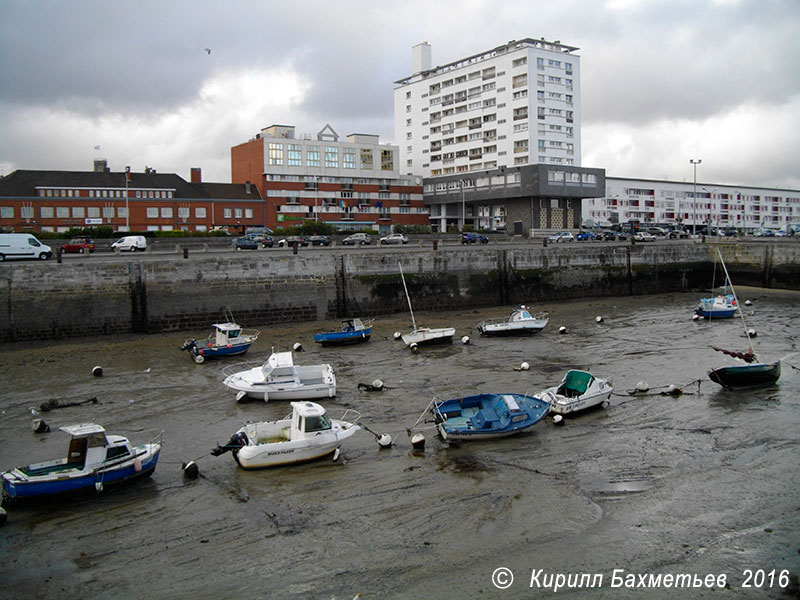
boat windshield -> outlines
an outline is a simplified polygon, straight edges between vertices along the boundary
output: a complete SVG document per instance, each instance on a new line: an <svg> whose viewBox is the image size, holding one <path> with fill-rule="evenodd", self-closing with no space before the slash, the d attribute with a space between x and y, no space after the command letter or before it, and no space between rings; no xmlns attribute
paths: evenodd
<svg viewBox="0 0 800 600"><path fill-rule="evenodd" d="M332 427L330 419L327 415L324 414L319 416L311 416L305 417L305 433L328 430Z"/></svg>

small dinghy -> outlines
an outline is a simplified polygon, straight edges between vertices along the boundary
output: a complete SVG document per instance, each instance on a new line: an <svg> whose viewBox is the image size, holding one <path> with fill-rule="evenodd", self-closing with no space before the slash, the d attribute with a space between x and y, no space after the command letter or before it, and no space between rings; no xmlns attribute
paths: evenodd
<svg viewBox="0 0 800 600"><path fill-rule="evenodd" d="M589 372L578 370L569 370L558 385L547 389L538 396L550 403L552 412L563 415L590 408L601 404L610 398L613 391L611 380L601 379L595 377Z"/></svg>
<svg viewBox="0 0 800 600"><path fill-rule="evenodd" d="M295 365L293 361L293 352L273 352L264 364L252 368L250 363L244 363L227 367L222 371L225 376L223 384L231 390L237 392L237 401L247 397L266 401L273 400L300 400L332 397L336 396L336 377L330 364L308 365Z"/></svg>
<svg viewBox="0 0 800 600"><path fill-rule="evenodd" d="M213 324L213 331L206 340L198 341L194 339L188 339L180 349L188 351L195 362L201 364L208 358L214 358L244 354L256 340L260 332L256 330L243 330L241 326L231 321L231 322Z"/></svg>
<svg viewBox="0 0 800 600"><path fill-rule="evenodd" d="M324 408L317 403L306 401L291 403L292 413L281 420L250 423L238 430L225 445L218 446L211 452L215 456L231 451L236 462L244 469L256 469L309 461L321 458L335 452L343 443L361 428L355 423L360 416L354 411L346 410L341 419L330 419ZM352 421L345 420L349 412L353 414Z"/></svg>
<svg viewBox="0 0 800 600"><path fill-rule="evenodd" d="M478 324L477 328L481 335L503 335L532 334L540 332L547 324L549 320L549 314L543 311L532 316L529 307L521 306L512 311L509 317L485 320Z"/></svg>
<svg viewBox="0 0 800 600"><path fill-rule="evenodd" d="M699 303L694 312L699 316L707 319L720 318L729 318L734 316L737 310L737 304L733 294L725 294L707 298L700 299Z"/></svg>
<svg viewBox="0 0 800 600"><path fill-rule="evenodd" d="M543 419L548 414L550 406L547 402L536 397L519 394L500 394L487 393L442 401L434 401L430 409L433 414L437 429L442 438L449 441L466 440L476 440L503 437L527 430Z"/></svg>
<svg viewBox="0 0 800 600"><path fill-rule="evenodd" d="M342 345L353 344L368 341L370 338L374 321L373 319L362 320L356 317L351 319L345 319L341 321L341 330L339 331L320 333L313 336L314 341L322 345Z"/></svg>
<svg viewBox="0 0 800 600"><path fill-rule="evenodd" d="M90 423L61 427L60 430L71 436L66 457L12 469L2 474L3 494L11 499L32 498L41 498L84 491L102 491L104 487L151 475L157 464L162 443L149 443L132 447L127 438L117 435L106 435L103 426Z"/></svg>

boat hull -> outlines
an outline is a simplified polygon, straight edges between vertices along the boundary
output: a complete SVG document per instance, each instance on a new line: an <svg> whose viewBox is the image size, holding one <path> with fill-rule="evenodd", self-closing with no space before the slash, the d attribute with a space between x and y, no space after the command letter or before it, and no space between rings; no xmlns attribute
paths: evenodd
<svg viewBox="0 0 800 600"><path fill-rule="evenodd" d="M214 346L198 347L197 350L192 352L192 356L202 356L205 358L215 358L238 355L246 353L252 345L252 341L247 343L235 344L224 346Z"/></svg>
<svg viewBox="0 0 800 600"><path fill-rule="evenodd" d="M415 344L418 346L426 346L452 343L452 339L455 333L455 328L438 328L436 329L419 329L407 334L401 336L403 342L408 346Z"/></svg>
<svg viewBox="0 0 800 600"><path fill-rule="evenodd" d="M781 373L780 361L773 363L764 363L724 367L713 369L709 373L709 378L716 383L727 389L733 390L767 386L775 384L779 380Z"/></svg>
<svg viewBox="0 0 800 600"><path fill-rule="evenodd" d="M371 336L372 328L353 332L332 332L316 334L313 337L314 341L324 346L345 345L355 344L365 342L369 340Z"/></svg>
<svg viewBox="0 0 800 600"><path fill-rule="evenodd" d="M542 323L508 323L486 324L480 324L477 328L480 334L488 336L530 335L538 333L543 330L547 322Z"/></svg>
<svg viewBox="0 0 800 600"><path fill-rule="evenodd" d="M433 409L439 435L446 441L484 440L505 437L526 431L540 421L548 414L550 407L549 403L537 397L514 394L479 394L436 403Z"/></svg>
<svg viewBox="0 0 800 600"><path fill-rule="evenodd" d="M99 491L107 487L150 476L155 470L160 453L160 444L147 444L145 453L133 460L127 461L118 467L92 470L88 472L81 471L73 474L63 472L42 476L25 477L21 469L15 469L3 474L3 493L11 499L22 499L45 498L91 491Z"/></svg>

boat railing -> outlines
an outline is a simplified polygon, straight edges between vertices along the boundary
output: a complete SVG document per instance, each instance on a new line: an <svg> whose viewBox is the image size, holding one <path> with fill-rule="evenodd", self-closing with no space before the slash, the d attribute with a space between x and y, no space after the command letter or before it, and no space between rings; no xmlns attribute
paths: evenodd
<svg viewBox="0 0 800 600"><path fill-rule="evenodd" d="M260 361L244 361L223 367L222 372L223 377L227 377L255 367L261 367L264 363Z"/></svg>
<svg viewBox="0 0 800 600"><path fill-rule="evenodd" d="M357 423L361 418L361 413L354 409L346 409L341 415L338 420L346 422L353 424Z"/></svg>

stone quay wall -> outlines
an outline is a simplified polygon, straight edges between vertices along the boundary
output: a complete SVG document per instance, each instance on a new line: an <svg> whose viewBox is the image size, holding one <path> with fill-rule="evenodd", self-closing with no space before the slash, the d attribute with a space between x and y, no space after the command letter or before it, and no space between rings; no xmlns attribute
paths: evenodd
<svg viewBox="0 0 800 600"><path fill-rule="evenodd" d="M675 243L669 244L552 244L546 247L528 243L478 247L428 248L332 250L277 254L268 252L194 255L188 261L177 256L141 258L137 256L106 262L83 261L7 263L0 265L0 339L7 342L64 338L115 333L153 333L204 328L223 319L226 308L247 327L279 322L324 320L352 316L375 316L409 310L400 274L401 266L415 311L439 311L472 307L501 306L586 297L619 296L708 289L713 279L720 286L724 277L714 258L719 247L735 284L800 290L800 244L740 243Z"/></svg>

